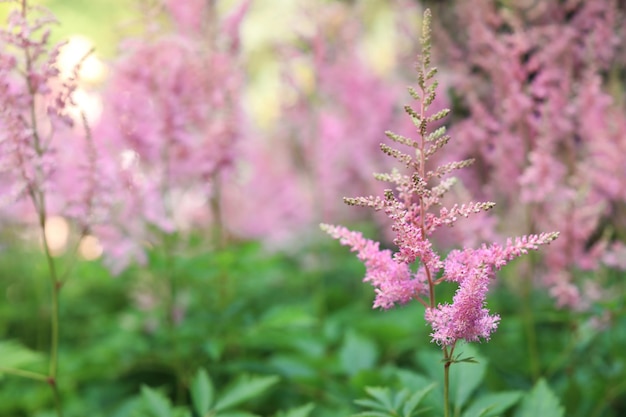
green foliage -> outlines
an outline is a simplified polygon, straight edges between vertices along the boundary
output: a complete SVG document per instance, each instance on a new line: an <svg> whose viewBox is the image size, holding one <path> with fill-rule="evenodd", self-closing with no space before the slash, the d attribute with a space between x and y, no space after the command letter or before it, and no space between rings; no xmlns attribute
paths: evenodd
<svg viewBox="0 0 626 417"><path fill-rule="evenodd" d="M435 384L432 384L427 387L412 394L406 388L398 392L394 392L388 388L374 387L370 387L366 388L366 392L371 398L356 400L355 403L363 407L369 408L371 410L356 414L353 416L368 417L409 417L417 415L420 413L419 407L423 398L434 388Z"/></svg>
<svg viewBox="0 0 626 417"><path fill-rule="evenodd" d="M234 385L233 385L218 398L214 405L214 410L220 412L229 409L259 395L265 391L271 386L278 382L278 378L274 376L262 377L243 376L238 379Z"/></svg>
<svg viewBox="0 0 626 417"><path fill-rule="evenodd" d="M493 417L498 416L517 403L522 395L522 393L517 391L508 391L483 395L474 401L461 416L466 417Z"/></svg>
<svg viewBox="0 0 626 417"><path fill-rule="evenodd" d="M532 417L541 416L562 417L564 414L564 410L556 396L547 384L545 380L541 379L535 385L531 392L526 395L523 399L520 406L515 414L515 417Z"/></svg>
<svg viewBox="0 0 626 417"><path fill-rule="evenodd" d="M161 253L151 253L152 271L133 269L114 279L96 262L79 262L62 293L61 315L62 329L60 387L68 416L116 417L151 416L162 411L174 416L202 416L220 406L222 415L236 412L277 417L328 417L367 411L353 401L359 397L374 400L365 387L381 387L400 414L406 402L419 392L428 392L413 409L415 416L441 417L443 367L441 351L428 342L428 328L420 322L424 308L416 304L384 312L370 310L372 290L360 281L364 269L349 251L326 242L289 254L269 253L257 244L235 245L216 253L178 256L174 267L187 304L184 319L174 327L167 324L164 305L156 303L148 310L135 302L138 294L149 294L158 302L166 294L158 278L166 271ZM489 343L459 346L455 354L457 361L472 358L478 363L462 362L451 364L451 401L456 417L521 417L542 398L557 398L569 417L620 416L624 408L626 369L623 350L626 345L626 319L618 315L610 332L601 332L589 325L578 325L578 318L564 311L555 311L549 298L541 293L533 294L540 368L554 396L545 395L547 385L535 385L528 366L527 342L515 288L497 287L488 303L503 316L501 326ZM39 253L12 249L0 259L0 285L7 297L0 305L0 365L38 372L46 368L48 322L46 306L46 276ZM48 384L4 373L0 381L0 416L44 415L40 410L53 410ZM452 297L454 288L441 286L441 297ZM238 379L244 374L257 376Z"/></svg>
<svg viewBox="0 0 626 417"><path fill-rule="evenodd" d="M141 393L143 402L140 404L145 407L145 415L151 417L171 417L173 412L171 403L169 399L161 393L146 386L142 386Z"/></svg>
<svg viewBox="0 0 626 417"><path fill-rule="evenodd" d="M191 383L191 393L192 407L173 407L169 398L159 391L147 386L141 386L141 399L125 412L130 416L161 417L183 417L195 415L202 417L212 416L216 417L255 416L251 413L234 408L246 402L262 395L273 385L278 381L278 377L263 377L245 376L240 378L230 387L216 397L214 391L213 384L206 370L200 368ZM285 416L301 416L306 417L308 408L286 411Z"/></svg>
<svg viewBox="0 0 626 417"><path fill-rule="evenodd" d="M20 342L7 340L8 341L0 341L0 378L7 369L28 369L35 365L41 365L44 358L42 354L34 351L24 346Z"/></svg>
<svg viewBox="0 0 626 417"><path fill-rule="evenodd" d="M348 331L345 336L344 342L338 353L341 367L346 374L353 375L364 369L371 369L375 366L378 355L377 349L374 343L368 338L359 335L352 331Z"/></svg>
<svg viewBox="0 0 626 417"><path fill-rule="evenodd" d="M206 370L200 368L191 384L191 398L194 409L201 417L207 414L211 406L214 402L214 389L213 384Z"/></svg>

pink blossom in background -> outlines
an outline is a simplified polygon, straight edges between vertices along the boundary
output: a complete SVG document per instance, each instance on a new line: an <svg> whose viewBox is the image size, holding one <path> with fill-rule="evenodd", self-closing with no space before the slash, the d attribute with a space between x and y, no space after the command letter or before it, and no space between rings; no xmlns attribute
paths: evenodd
<svg viewBox="0 0 626 417"><path fill-rule="evenodd" d="M495 234L532 233L538 230L561 230L562 237L546 250L546 270L537 272L537 280L549 288L558 306L580 310L591 306L594 302L584 289L584 278L605 265L604 259L613 259L611 246L603 227L623 230L626 225L618 207L624 207L626 185L624 148L626 119L623 108L610 97L606 76L613 65L619 65L618 45L623 41L623 15L613 0L557 2L537 2L533 7L511 13L490 0L469 3L457 1L448 13L457 19L456 27L467 28L461 32L450 32L442 25L437 35L446 40L450 53L445 56L454 76L453 89L461 109L469 114L453 123L451 134L460 141L449 156L455 159L473 157L478 161L460 176L470 194L495 201L497 205L493 214L498 221L486 226ZM465 234L472 238L474 229Z"/></svg>
<svg viewBox="0 0 626 417"><path fill-rule="evenodd" d="M304 178L298 176L288 149L274 143L271 138L255 138L240 146L238 171L228 191L224 195L224 211L228 214L224 220L227 227L234 235L241 238L256 239L277 247L293 243L295 239L301 239L300 233L306 225L309 225L314 217L312 196L308 184Z"/></svg>
<svg viewBox="0 0 626 417"><path fill-rule="evenodd" d="M214 225L222 222L214 208L222 204L218 190L226 179L226 171L232 168L235 157L235 148L241 135L242 116L240 99L244 70L238 55L239 40L238 30L247 2L242 3L235 16L224 19L205 9L206 2L168 2L171 17L177 24L176 31L163 33L153 38L147 37L126 41L123 55L112 65L112 74L104 92L104 112L93 134L108 145L110 156L118 166L116 185L116 200L113 205L113 222L102 232L105 248L109 248L110 261L118 271L134 259L142 260L140 246L159 238L159 234L168 234L190 228L189 218L201 221L197 226L206 228L211 217ZM137 248L123 252L114 248L118 239L128 239L127 247ZM180 209L189 210L181 201L195 201L193 211L181 216ZM201 24L200 18L212 19ZM211 199L219 200L212 208Z"/></svg>
<svg viewBox="0 0 626 417"><path fill-rule="evenodd" d="M107 184L106 175L100 164L98 152L99 143L93 141L86 123L82 119L73 97L78 87L79 62L68 76L62 76L59 66L59 54L63 44L50 47L48 26L54 22L53 17L42 8L32 8L21 2L9 15L7 27L0 32L1 51L0 56L0 100L2 107L0 114L0 143L1 209L4 217L19 222L28 222L42 216L60 215L75 222L80 235L87 234L93 225L106 220Z"/></svg>
<svg viewBox="0 0 626 417"><path fill-rule="evenodd" d="M165 1L168 12L176 25L178 31L184 33L185 31L200 32L203 24L207 23L210 4L214 0L167 0Z"/></svg>
<svg viewBox="0 0 626 417"><path fill-rule="evenodd" d="M377 72L366 56L363 41L368 30L361 15L365 12L359 6L336 3L302 10L303 17L312 26L311 30L299 32L296 45L278 45L277 50L283 65L283 74L286 91L279 124L267 134L277 146L286 148L289 153L283 154L289 161L291 173L283 181L291 179L308 193L298 205L312 216L301 226L308 227L320 221L336 221L344 219L352 222L369 217L371 213L347 209L337 202L343 196L353 194L373 194L382 192L383 184L372 180L372 172L389 170L394 160L380 152L379 144L385 140L384 131L390 125L398 126L400 131L409 131L413 125L402 116L403 74L394 69L386 73ZM302 65L311 76L310 85L302 81L298 71L302 71ZM445 100L437 100L436 107L443 108ZM405 50L398 50L397 55L406 54ZM403 55L391 58L400 61ZM259 176L254 180L263 181Z"/></svg>

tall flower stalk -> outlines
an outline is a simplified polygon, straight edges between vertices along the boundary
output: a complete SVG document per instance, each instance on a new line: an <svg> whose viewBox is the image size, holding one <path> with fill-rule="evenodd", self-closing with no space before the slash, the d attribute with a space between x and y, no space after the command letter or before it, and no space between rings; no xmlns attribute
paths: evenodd
<svg viewBox="0 0 626 417"><path fill-rule="evenodd" d="M443 205L443 197L453 186L456 180L448 174L473 163L471 159L436 165L434 158L450 140L444 126L429 132L429 125L442 119L449 113L448 108L434 113L428 110L436 98L437 80L437 69L431 66L431 13L427 9L424 14L420 43L422 50L416 66L417 88L409 88L410 95L417 103L416 107L404 106L417 131L416 139L388 132L387 137L397 144L412 149L410 153L386 144L381 144L382 151L402 164L403 170L395 169L390 173L374 174L377 180L393 184L396 188L385 190L384 195L343 199L347 204L382 210L391 219L397 251L381 250L378 242L364 238L361 233L352 231L340 226L322 225L322 229L357 253L366 268L365 280L375 287L376 296L373 307L386 309L415 300L425 306L425 320L432 326L431 341L441 346L444 366L444 416L449 417L449 374L452 363L466 361L454 352L460 341L474 342L489 339L499 324L500 317L486 309L486 297L490 282L497 271L510 261L557 238L558 232L529 235L507 240L505 244L494 243L476 248L467 247L453 250L444 258L435 249L432 242L432 234L443 226L452 226L458 219L489 210L495 205L491 202L473 202L447 207ZM445 281L457 283L458 287L451 303L438 300L435 287Z"/></svg>
<svg viewBox="0 0 626 417"><path fill-rule="evenodd" d="M78 72L83 60L78 62L69 76L62 76L57 60L63 43L50 48L49 41L49 26L57 21L46 9L30 6L26 0L12 1L16 7L9 13L6 26L0 29L0 137L0 197L2 214L20 221L34 219L40 235L40 241L47 265L50 290L50 333L48 369L46 373L1 367L1 372L47 383L52 389L57 417L63 415L59 388L60 292L69 275L71 265L61 272L56 263L47 228L52 215L62 215L77 226L76 251L82 238L88 234L92 225L101 216L99 196L103 184L95 168L98 155L95 144L91 139L85 115L76 118L77 108L72 97L78 86ZM86 131L87 141L81 128L75 129L75 118L81 120ZM76 158L76 151L85 150L85 158Z"/></svg>

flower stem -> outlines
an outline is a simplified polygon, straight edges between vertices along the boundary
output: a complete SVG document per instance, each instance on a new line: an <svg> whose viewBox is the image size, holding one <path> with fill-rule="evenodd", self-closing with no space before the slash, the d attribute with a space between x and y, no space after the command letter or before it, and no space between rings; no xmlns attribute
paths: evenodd
<svg viewBox="0 0 626 417"><path fill-rule="evenodd" d="M59 391L57 385L58 363L59 327L59 293L61 288L61 284L58 280L54 261L51 254L50 248L45 229L46 224L45 203L43 193L40 193L40 201L42 205L38 207L39 211L39 222L41 230L44 250L48 265L51 288L51 329L50 356L48 376L46 380L52 388L55 401L55 406L58 417L63 417Z"/></svg>
<svg viewBox="0 0 626 417"><path fill-rule="evenodd" d="M56 278L56 268L50 252L49 245L46 235L45 228L46 219L44 213L40 213L40 223L43 242L44 250L48 265L51 288L51 340L50 353L49 376L56 379L58 366L58 351L59 329L59 296L60 285Z"/></svg>
<svg viewBox="0 0 626 417"><path fill-rule="evenodd" d="M48 382L52 389L55 403L55 407L56 411L58 417L63 417L63 413L62 408L60 395L57 384L55 379L51 378L48 378Z"/></svg>
<svg viewBox="0 0 626 417"><path fill-rule="evenodd" d="M456 344L456 341L449 347L445 345L443 349L444 359L444 417L450 417L450 408L449 391L450 391L449 384L450 386L449 373L451 364L454 362L452 358Z"/></svg>
<svg viewBox="0 0 626 417"><path fill-rule="evenodd" d="M452 362L446 361L444 365L444 417L448 417L450 416L449 405L449 371L451 363Z"/></svg>
<svg viewBox="0 0 626 417"><path fill-rule="evenodd" d="M63 417L59 391L57 384L58 362L59 326L59 294L61 287L57 274L46 232L47 213L46 208L46 197L43 184L45 175L41 166L37 164L36 171L36 178L30 181L23 171L24 178L28 184L27 189L37 213L43 247L47 262L51 289L51 329L50 352L48 376L45 380L51 386L55 400L56 413L58 417ZM32 99L30 105L30 120L33 138L33 147L38 157L43 157L45 151L40 140L38 128L36 107L36 89L29 77L25 77L29 95ZM33 60L27 46L24 51L26 66L26 74L30 74L33 66ZM21 1L21 14L25 20L28 8L26 0ZM30 374L31 379L37 374ZM22 377L26 375L22 370Z"/></svg>

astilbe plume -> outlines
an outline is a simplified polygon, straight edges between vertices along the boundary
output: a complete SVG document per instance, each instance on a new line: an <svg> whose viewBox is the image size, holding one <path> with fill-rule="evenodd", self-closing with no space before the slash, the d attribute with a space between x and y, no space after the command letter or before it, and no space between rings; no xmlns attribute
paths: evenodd
<svg viewBox="0 0 626 417"><path fill-rule="evenodd" d="M77 63L67 78L61 75L59 63L59 53L64 44L49 46L50 26L56 22L50 12L45 9L28 5L26 1L16 1L16 7L9 13L6 27L0 30L0 144L1 210L4 216L14 222L28 222L36 218L38 224L55 214L74 221L81 236L87 234L93 225L106 220L106 176L99 157L100 144L92 140L85 116L74 102L73 95L79 87L78 73L82 60Z"/></svg>
<svg viewBox="0 0 626 417"><path fill-rule="evenodd" d="M500 319L498 315L492 315L486 307L486 297L489 285L496 271L513 259L555 239L559 233L545 233L506 240L506 244L483 245L477 249L467 247L452 251L443 259L432 244L433 233L443 226L452 226L461 217L467 217L493 208L493 203L472 202L448 207L442 206L442 199L455 183L448 173L471 164L471 159L434 166L431 158L445 147L450 138L443 127L427 134L428 125L443 118L449 113L446 109L434 113L429 109L436 96L437 82L435 78L437 70L430 65L430 11L424 13L421 43L422 51L417 64L417 89L409 88L409 93L418 104L416 108L406 105L405 110L417 129L417 139L386 132L387 136L396 143L413 150L409 153L386 144L379 145L383 152L393 157L404 166L402 171L397 169L387 174L376 174L376 179L396 185L395 190L387 189L382 196L346 198L347 204L368 207L382 211L390 218L398 250L393 254L388 250L380 250L378 243L364 238L361 234L339 226L322 225L323 229L356 252L367 268L365 280L376 288L375 307L388 308L415 300L426 306L425 319L432 327L432 340L443 346L447 365L452 362L452 351L459 340L474 341L489 339ZM435 286L444 281L456 282L459 286L451 304L438 302L435 295ZM417 262L415 273L412 266Z"/></svg>
<svg viewBox="0 0 626 417"><path fill-rule="evenodd" d="M114 222L99 229L100 236L109 251L108 261L116 273L122 270L133 260L145 261L144 242L158 243L159 236L188 230L192 226L206 227L210 221L216 230L222 227L220 189L235 158L236 146L241 133L242 115L239 106L243 74L238 52L240 47L238 28L249 2L243 1L230 15L223 18L217 15L213 2L169 2L167 10L172 22L172 31L160 28L159 34L147 34L142 38L126 41L124 55L112 66L112 74L104 94L105 109L94 134L109 143L110 157L118 162L117 200L114 205Z"/></svg>
<svg viewBox="0 0 626 417"><path fill-rule="evenodd" d="M21 223L38 230L46 266L50 299L46 315L50 316L48 368L46 372L34 372L2 366L2 372L45 383L52 388L57 415L62 416L59 370L60 310L60 293L70 275L72 262L61 268L54 256L46 228L52 215L58 215L74 222L76 231L74 248L78 249L81 239L91 232L93 225L106 219L106 183L99 162L99 146L91 137L85 116L74 102L74 94L79 87L78 74L82 60L78 62L69 76L65 78L60 70L59 55L62 45L49 46L50 27L56 20L46 9L29 6L26 0L11 2L15 7L8 13L7 25L0 30L0 188L2 220L12 224ZM76 250L69 254L76 257Z"/></svg>
<svg viewBox="0 0 626 417"><path fill-rule="evenodd" d="M624 157L626 118L621 104L615 100L610 90L621 89L613 68L624 63L619 48L624 39L624 13L613 0L554 2L537 2L530 8L514 4L506 8L494 1L483 0L475 2L456 2L449 8L457 26L467 28L465 33L440 31L442 38L448 37L449 62L454 71L453 88L461 115L451 131L461 141L451 152L451 158L476 158L475 169L463 171L463 179L470 192L496 201L498 222L483 225L497 234L526 233L549 229L560 230L563 237L545 252L546 269L533 273L541 284L548 287L558 306L581 310L589 309L597 299L607 297L599 289L603 284L595 279L586 279L604 266L618 267L620 255L624 250L626 222L621 214L626 203L625 161ZM471 239L475 231L471 230L466 235Z"/></svg>

